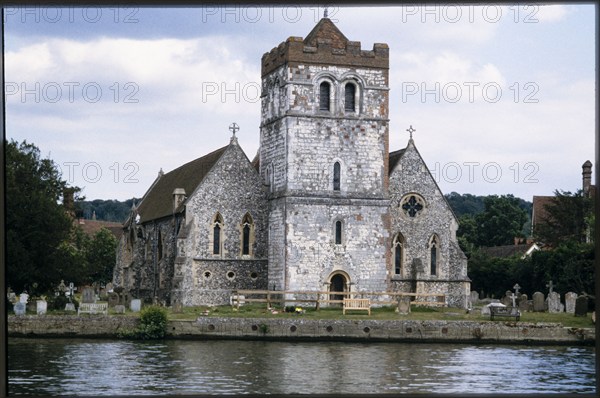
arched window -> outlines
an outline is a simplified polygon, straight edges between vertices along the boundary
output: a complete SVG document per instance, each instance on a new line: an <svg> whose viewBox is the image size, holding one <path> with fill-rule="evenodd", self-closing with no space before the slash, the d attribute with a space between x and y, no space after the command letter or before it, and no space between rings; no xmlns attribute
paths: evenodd
<svg viewBox="0 0 600 398"><path fill-rule="evenodd" d="M347 83L345 86L345 111L350 112L355 112L355 101L356 87L355 85L351 83Z"/></svg>
<svg viewBox="0 0 600 398"><path fill-rule="evenodd" d="M394 275L401 275L402 271L403 262L404 256L404 238L399 232L395 237L393 243L394 267Z"/></svg>
<svg viewBox="0 0 600 398"><path fill-rule="evenodd" d="M325 111L329 111L330 109L330 84L327 82L322 82L319 87L319 110Z"/></svg>
<svg viewBox="0 0 600 398"><path fill-rule="evenodd" d="M437 236L434 235L431 239L430 242L429 246L430 252L430 275L435 276L433 275L437 275L437 271L439 258L439 242Z"/></svg>
<svg viewBox="0 0 600 398"><path fill-rule="evenodd" d="M222 234L223 224L223 218L218 212L214 218L213 225L213 255L220 255L221 253Z"/></svg>
<svg viewBox="0 0 600 398"><path fill-rule="evenodd" d="M253 220L249 213L246 213L242 220L241 229L242 229L241 250L242 255L251 255L251 251L253 240L253 231L254 227Z"/></svg>
<svg viewBox="0 0 600 398"><path fill-rule="evenodd" d="M341 171L341 167L339 162L335 162L333 168L333 190L338 191L340 190Z"/></svg>
<svg viewBox="0 0 600 398"><path fill-rule="evenodd" d="M335 244L340 245L342 244L342 221L337 220L335 224Z"/></svg>

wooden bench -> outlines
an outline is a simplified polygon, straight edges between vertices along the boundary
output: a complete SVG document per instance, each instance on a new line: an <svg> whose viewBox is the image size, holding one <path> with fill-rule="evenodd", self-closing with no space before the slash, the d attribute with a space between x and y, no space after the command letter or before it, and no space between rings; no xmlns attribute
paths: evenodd
<svg viewBox="0 0 600 398"><path fill-rule="evenodd" d="M517 307L502 307L490 306L490 319L493 321L495 317L507 317L511 318L514 317L516 321L519 321L521 313L519 311Z"/></svg>
<svg viewBox="0 0 600 398"><path fill-rule="evenodd" d="M343 298L343 314L345 315L347 310L364 310L368 311L368 314L371 315L371 304L370 299Z"/></svg>
<svg viewBox="0 0 600 398"><path fill-rule="evenodd" d="M82 313L97 314L101 313L106 315L108 312L108 303L82 303L79 305L78 312L78 316Z"/></svg>

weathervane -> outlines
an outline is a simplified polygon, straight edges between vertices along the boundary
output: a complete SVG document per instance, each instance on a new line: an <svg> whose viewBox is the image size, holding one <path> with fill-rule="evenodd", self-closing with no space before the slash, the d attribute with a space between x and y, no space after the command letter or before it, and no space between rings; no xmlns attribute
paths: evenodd
<svg viewBox="0 0 600 398"><path fill-rule="evenodd" d="M408 131L410 135L410 139L412 140L413 139L412 134L412 133L416 131L416 129L413 129L412 125L410 125L409 129L405 130Z"/></svg>
<svg viewBox="0 0 600 398"><path fill-rule="evenodd" d="M234 138L235 136L236 132L241 128L237 125L238 124L234 122L229 126L229 130L232 131Z"/></svg>

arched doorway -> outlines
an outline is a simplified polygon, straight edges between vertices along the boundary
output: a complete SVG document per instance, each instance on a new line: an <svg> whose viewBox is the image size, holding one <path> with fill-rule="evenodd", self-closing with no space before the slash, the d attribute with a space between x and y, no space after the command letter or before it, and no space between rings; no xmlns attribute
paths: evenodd
<svg viewBox="0 0 600 398"><path fill-rule="evenodd" d="M338 271L330 276L329 281L329 292L345 292L348 290L349 282L349 276L344 272ZM329 300L342 300L346 296L338 294L331 294ZM341 305L335 303L331 305Z"/></svg>

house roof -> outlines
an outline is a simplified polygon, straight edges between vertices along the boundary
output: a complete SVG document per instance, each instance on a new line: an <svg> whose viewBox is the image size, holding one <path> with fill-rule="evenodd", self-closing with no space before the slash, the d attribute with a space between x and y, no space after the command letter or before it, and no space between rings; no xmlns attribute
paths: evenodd
<svg viewBox="0 0 600 398"><path fill-rule="evenodd" d="M122 225L120 222L110 222L108 221L96 220L76 219L72 222L75 226L81 228L86 235L93 236L103 228L107 229L119 240L123 232Z"/></svg>
<svg viewBox="0 0 600 398"><path fill-rule="evenodd" d="M536 243L530 243L528 244L510 245L490 247L481 247L480 250L485 254L491 257L500 257L505 258L509 257L518 256L523 257L530 253L534 250L540 250Z"/></svg>
<svg viewBox="0 0 600 398"><path fill-rule="evenodd" d="M168 216L173 214L173 191L177 188L183 188L188 196L192 194L204 178L229 146L225 146L197 159L183 165L166 174L160 175L144 196L141 202L137 208L137 211L140 216L139 222L143 223L160 218Z"/></svg>

